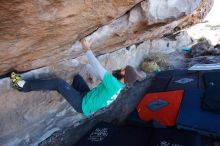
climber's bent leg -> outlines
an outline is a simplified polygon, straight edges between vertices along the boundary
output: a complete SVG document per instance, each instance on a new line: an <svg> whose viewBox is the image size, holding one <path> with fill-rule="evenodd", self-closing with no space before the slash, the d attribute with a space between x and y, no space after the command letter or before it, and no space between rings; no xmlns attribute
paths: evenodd
<svg viewBox="0 0 220 146"><path fill-rule="evenodd" d="M55 90L61 94L71 105L76 111L82 113L82 103L83 95L78 91L70 86L68 83L61 79L57 79L43 80L36 79L32 80L27 80L22 89L20 90L24 92L37 91L48 91Z"/></svg>
<svg viewBox="0 0 220 146"><path fill-rule="evenodd" d="M89 87L83 78L83 77L78 74L76 75L75 75L72 85L73 88L80 92L84 95L90 91Z"/></svg>

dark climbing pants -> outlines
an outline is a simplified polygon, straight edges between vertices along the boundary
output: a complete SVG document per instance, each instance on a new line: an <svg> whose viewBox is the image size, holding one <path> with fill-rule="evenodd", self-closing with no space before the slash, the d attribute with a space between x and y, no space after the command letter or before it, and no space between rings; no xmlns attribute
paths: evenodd
<svg viewBox="0 0 220 146"><path fill-rule="evenodd" d="M23 92L38 91L49 91L54 90L60 93L70 104L76 111L82 113L82 100L86 93L90 91L89 87L88 86L84 80L80 75L76 75L74 78L72 85L72 86L70 85L65 81L61 79L57 79L41 80L37 79L31 80L27 80L22 90Z"/></svg>

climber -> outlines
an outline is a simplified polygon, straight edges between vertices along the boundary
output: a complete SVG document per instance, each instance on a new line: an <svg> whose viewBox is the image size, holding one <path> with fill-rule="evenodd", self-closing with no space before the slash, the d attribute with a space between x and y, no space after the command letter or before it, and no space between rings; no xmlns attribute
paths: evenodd
<svg viewBox="0 0 220 146"><path fill-rule="evenodd" d="M93 54L90 48L91 42L84 39L80 41L85 52L89 62L88 67L90 67L90 72L97 78L101 80L100 84L91 90L83 79L80 75L75 75L73 82L71 87L68 83L61 79L56 79L42 80L38 79L26 80L22 80L21 76L13 72L11 74L11 81L13 86L20 91L23 92L37 91L54 90L58 91L72 106L77 112L82 113L87 116L93 113L102 108L107 106L115 100L117 96L120 92L125 86L122 82L118 81L115 77L108 72L102 66ZM125 70L122 70L119 72L121 80L125 75L125 71L128 71L126 79L129 84L134 83L137 79L137 75L131 66L127 66ZM115 73L116 77L119 73Z"/></svg>

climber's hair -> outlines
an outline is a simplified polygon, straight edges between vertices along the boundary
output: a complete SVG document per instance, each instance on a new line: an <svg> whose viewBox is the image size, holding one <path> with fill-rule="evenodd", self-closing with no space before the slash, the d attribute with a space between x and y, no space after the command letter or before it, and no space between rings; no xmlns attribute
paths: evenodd
<svg viewBox="0 0 220 146"><path fill-rule="evenodd" d="M123 71L120 69L118 70L116 70L112 71L112 75L119 80L123 79L124 77L124 76L121 72Z"/></svg>

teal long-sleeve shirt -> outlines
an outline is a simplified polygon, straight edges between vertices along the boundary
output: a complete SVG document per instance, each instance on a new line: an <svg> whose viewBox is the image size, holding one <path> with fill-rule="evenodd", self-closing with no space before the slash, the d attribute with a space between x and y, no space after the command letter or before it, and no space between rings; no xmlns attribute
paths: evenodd
<svg viewBox="0 0 220 146"><path fill-rule="evenodd" d="M83 114L87 116L93 113L102 108L107 106L113 102L117 97L117 96L124 87L125 85L119 81L113 76L110 73L106 72L103 79L100 84L87 93L83 99L82 104L82 108Z"/></svg>

